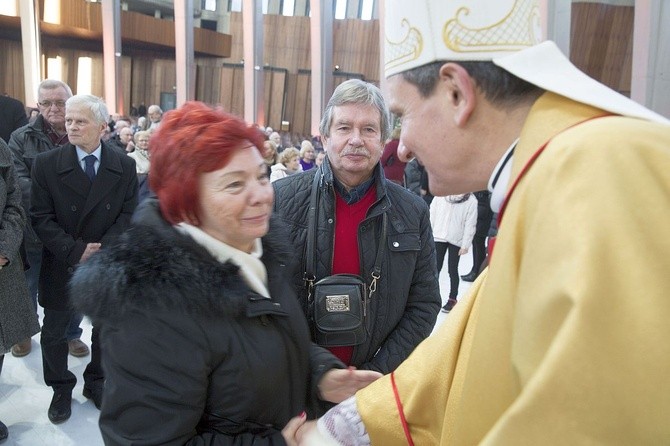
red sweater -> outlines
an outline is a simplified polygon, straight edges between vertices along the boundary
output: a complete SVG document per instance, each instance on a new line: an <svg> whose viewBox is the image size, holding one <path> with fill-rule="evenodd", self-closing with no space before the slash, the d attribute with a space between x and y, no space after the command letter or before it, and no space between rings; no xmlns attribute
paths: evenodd
<svg viewBox="0 0 670 446"><path fill-rule="evenodd" d="M336 192L335 229L332 274L339 274L344 273L360 275L361 273L357 234L359 225L365 218L368 210L376 199L376 188L373 184L361 200L351 205L347 204ZM342 347L330 347L329 350L347 365L350 365L353 350L353 346L344 346Z"/></svg>

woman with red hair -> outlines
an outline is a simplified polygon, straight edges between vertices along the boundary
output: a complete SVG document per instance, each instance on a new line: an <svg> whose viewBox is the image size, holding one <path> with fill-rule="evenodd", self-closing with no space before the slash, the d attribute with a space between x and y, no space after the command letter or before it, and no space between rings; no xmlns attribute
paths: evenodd
<svg viewBox="0 0 670 446"><path fill-rule="evenodd" d="M165 115L150 142L152 165L148 180L159 200L149 199L135 217L134 226L113 246L93 256L77 270L71 284L78 308L99 325L106 376L105 390L99 423L105 444L268 444L295 444L294 432L306 419L305 412L318 413L323 401L339 402L381 375L375 372L347 370L333 355L311 343L307 324L288 280L292 249L284 243L288 238L271 217L273 194L262 155L263 135L238 118L192 101Z"/></svg>

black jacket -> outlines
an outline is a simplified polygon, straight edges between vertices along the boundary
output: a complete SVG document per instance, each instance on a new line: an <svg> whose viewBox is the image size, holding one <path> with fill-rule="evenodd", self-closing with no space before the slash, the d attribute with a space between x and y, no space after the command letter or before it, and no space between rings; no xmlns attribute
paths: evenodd
<svg viewBox="0 0 670 446"><path fill-rule="evenodd" d="M69 306L67 285L72 273L78 265L87 243L100 242L104 248L129 228L131 217L137 205L137 180L135 162L131 157L120 154L103 142L99 169L92 184L79 164L75 146L68 143L58 148L39 154L34 161L32 171L31 222L36 234L44 245L39 281L39 302L45 308L63 311Z"/></svg>
<svg viewBox="0 0 670 446"><path fill-rule="evenodd" d="M44 117L40 114L33 123L28 124L14 131L8 144L12 154L22 195L23 205L27 215L29 215L31 196L31 172L33 163L38 154L45 152L60 146L54 145L44 131Z"/></svg>
<svg viewBox="0 0 670 446"><path fill-rule="evenodd" d="M163 445L272 445L285 444L280 432L290 418L296 416L316 399L316 384L323 373L334 366L344 367L333 355L310 342L308 328L285 274L290 256L282 245L283 239L264 238L262 260L267 269L271 300L263 298L248 287L232 263L222 264L189 237L176 231L161 218L153 199L134 220L139 222L121 237L117 245L94 255L78 269L71 283L76 306L99 327L106 378L104 399L99 424L106 445L148 444Z"/></svg>
<svg viewBox="0 0 670 446"><path fill-rule="evenodd" d="M368 332L367 341L354 347L352 365L362 369L368 369L386 373L393 371L433 329L441 303L434 244L427 205L422 199L398 185L386 180L379 163L375 170L377 199L368 211L367 218L358 226L358 235L361 270L360 274L369 285L378 247L383 213L388 215L388 223L385 252L383 257L381 279L378 283L376 295L371 299L366 324ZM308 212L312 182L317 169L313 169L275 182L275 212L289 226L291 243L300 257L300 267L293 278L304 311L306 311L306 290L303 279L305 267ZM332 269L335 196L332 171L327 157L322 165L321 193L318 208L316 279L330 275Z"/></svg>

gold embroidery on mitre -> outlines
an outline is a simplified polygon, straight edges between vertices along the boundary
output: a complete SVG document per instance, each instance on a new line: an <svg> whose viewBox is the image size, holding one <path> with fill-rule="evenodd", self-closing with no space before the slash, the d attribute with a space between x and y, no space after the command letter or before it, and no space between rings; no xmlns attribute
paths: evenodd
<svg viewBox="0 0 670 446"><path fill-rule="evenodd" d="M417 28L410 26L408 19L403 19L401 22L401 28L408 28L407 34L400 41L394 42L386 38L385 70L418 59L423 49L423 38L420 32Z"/></svg>
<svg viewBox="0 0 670 446"><path fill-rule="evenodd" d="M540 25L540 17L539 10L535 2L530 0L516 0L511 11L501 20L491 26L474 29L468 27L459 21L463 15L468 15L470 11L467 7L462 7L457 10L456 17L447 21L443 29L443 39L446 46L454 52L471 52L508 51L519 50L534 45L538 42L535 31Z"/></svg>

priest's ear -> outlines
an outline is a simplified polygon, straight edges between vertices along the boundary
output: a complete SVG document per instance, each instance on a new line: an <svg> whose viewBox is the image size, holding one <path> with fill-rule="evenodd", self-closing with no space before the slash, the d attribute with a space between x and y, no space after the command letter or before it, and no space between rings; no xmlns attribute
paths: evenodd
<svg viewBox="0 0 670 446"><path fill-rule="evenodd" d="M441 66L439 73L440 79L439 83L443 93L447 95L448 106L452 108L452 114L454 121L457 126L462 127L466 124L472 113L475 107L477 99L476 90L476 84L465 69L459 64L450 62Z"/></svg>

